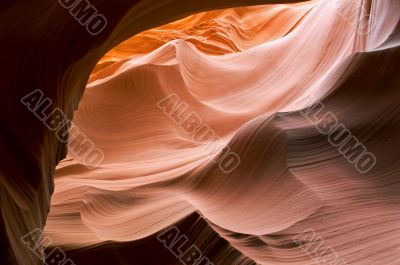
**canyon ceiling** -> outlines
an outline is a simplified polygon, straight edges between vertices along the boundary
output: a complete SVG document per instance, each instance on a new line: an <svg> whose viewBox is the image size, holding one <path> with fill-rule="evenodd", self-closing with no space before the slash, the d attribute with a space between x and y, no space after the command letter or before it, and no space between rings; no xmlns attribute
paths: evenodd
<svg viewBox="0 0 400 265"><path fill-rule="evenodd" d="M156 1L98 0L43 0L19 1L5 0L0 3L1 86L0 173L1 241L0 264L176 264L233 264L400 264L400 74L400 0L245 1L239 0ZM47 261L43 260L25 239L34 229L44 230ZM177 250L168 245L171 236L188 241L183 246L194 251ZM317 239L323 246L323 251L301 246ZM94 11L90 20L76 8L88 6ZM80 151L90 149L94 157L80 160ZM62 262L52 259L56 249L62 253Z"/></svg>

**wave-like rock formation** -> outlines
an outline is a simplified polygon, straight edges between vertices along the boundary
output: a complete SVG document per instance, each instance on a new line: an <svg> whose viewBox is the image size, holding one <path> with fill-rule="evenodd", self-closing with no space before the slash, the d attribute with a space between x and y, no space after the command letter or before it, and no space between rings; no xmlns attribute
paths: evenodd
<svg viewBox="0 0 400 265"><path fill-rule="evenodd" d="M398 166L396 152L398 141L397 113L399 100L398 57L398 38L394 35L400 16L400 5L395 2L322 1L290 5L271 5L209 12L192 16L140 34L119 45L101 60L89 82L74 118L74 123L104 154L104 162L94 169L82 167L84 163L71 154L59 164L55 174L55 190L45 232L57 244L74 249L109 241L134 241L149 237L196 212L223 238L243 254L243 260L260 264L314 264L315 258L292 241L308 229L313 229L346 264L397 264L400 260L398 235L400 231ZM324 118L311 123L300 111L319 101L362 143L376 156L377 165L364 175L331 145L326 136L318 131L318 126L326 126ZM226 145L240 157L240 164L231 172L223 172L216 161ZM189 125L192 112L219 137L205 137L199 140L184 127ZM212 149L205 151L207 145L213 145ZM221 258L219 264L228 264ZM327 251L322 256L333 255Z"/></svg>
<svg viewBox="0 0 400 265"><path fill-rule="evenodd" d="M54 6L55 13L46 18L61 21L47 27L39 23L36 30L41 29L42 35L36 36L23 32L21 39L31 40L30 55L11 58L5 53L5 85L18 88L2 92L2 98L13 98L2 106L2 124L1 201L2 223L6 264L36 264L39 259L18 239L35 228L45 228L45 236L52 239L52 247L61 246L76 264L106 264L112 260L116 264L181 264L157 238L164 231L174 225L188 238L212 264L373 264L398 265L400 260L400 183L399 176L400 142L400 92L400 3L396 0L374 0L269 1L198 1L142 1L130 3L123 1L92 1L108 20L108 27L97 37L90 36L61 8ZM73 120L68 153L65 146L18 101L35 88L39 85L43 92ZM94 167L92 161L83 160L72 146L85 146L88 140L105 156L100 165ZM33 10L26 17L31 19L40 9L28 4L5 7L0 23L18 12L18 7ZM10 40L11 31L3 31L5 51L24 47ZM263 3L270 5L217 10L183 17L195 11ZM24 81L11 82L17 80L13 60L24 64ZM10 111L26 123L27 129L16 125ZM10 26L17 27L28 20L20 19ZM48 41L41 40L46 33L52 36ZM73 137L78 127L82 137ZM132 37L137 32L159 25ZM75 37L80 42L67 42Z"/></svg>

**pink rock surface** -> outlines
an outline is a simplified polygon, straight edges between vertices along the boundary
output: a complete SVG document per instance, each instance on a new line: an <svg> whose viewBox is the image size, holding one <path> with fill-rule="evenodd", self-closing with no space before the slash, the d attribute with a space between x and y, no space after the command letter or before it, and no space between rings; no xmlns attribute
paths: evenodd
<svg viewBox="0 0 400 265"><path fill-rule="evenodd" d="M400 4L396 1L314 1L297 4L247 7L201 13L139 34L120 44L103 57L93 72L73 119L74 124L104 153L104 161L97 168L87 169L79 158L70 152L55 171L55 188L44 233L53 239L53 243L73 250L108 241L126 242L144 239L198 211L211 227L246 259L261 264L314 264L317 259L292 242L294 238L310 228L323 239L326 250L330 248L347 264L374 264L397 265L400 259L400 221L398 167L399 149L399 61L400 57L398 27ZM377 163L371 171L363 174L338 151L316 127L325 125L322 119L312 124L299 111L321 101L327 109L376 157ZM216 138L196 142L185 127L189 123L177 124L156 103L172 95L176 95L171 104L176 107L176 99L186 104L186 112L172 116L181 122L192 113L196 113L202 122L216 133ZM223 155L225 145L240 157L240 165L228 174L213 161ZM326 258L333 252L323 252L319 257ZM204 151L206 145L214 146L211 152Z"/></svg>

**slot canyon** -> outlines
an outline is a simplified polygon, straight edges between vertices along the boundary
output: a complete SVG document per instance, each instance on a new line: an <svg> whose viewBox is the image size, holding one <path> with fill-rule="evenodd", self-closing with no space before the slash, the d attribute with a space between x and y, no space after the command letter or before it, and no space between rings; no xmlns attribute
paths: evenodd
<svg viewBox="0 0 400 265"><path fill-rule="evenodd" d="M72 265L88 264L143 265L313 265L400 265L400 0L321 0L307 1L285 0L158 0L2 0L0 7L1 82L0 195L0 264L25 265L47 264Z"/></svg>

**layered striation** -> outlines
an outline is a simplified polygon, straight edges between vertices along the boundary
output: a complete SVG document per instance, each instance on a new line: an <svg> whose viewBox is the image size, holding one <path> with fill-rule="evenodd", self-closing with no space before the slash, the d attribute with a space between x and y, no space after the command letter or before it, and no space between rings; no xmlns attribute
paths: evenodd
<svg viewBox="0 0 400 265"><path fill-rule="evenodd" d="M307 252L295 238L311 230L323 240L326 249L334 250L320 253L317 258L352 264L396 264L399 260L400 203L398 174L399 142L398 70L400 57L398 29L400 7L397 1L313 1L299 4L247 7L201 13L139 34L122 43L105 55L94 70L72 122L104 153L104 160L98 167L87 169L84 162L71 152L58 166L55 175L55 187L45 232L54 240L54 244L76 249L108 241L127 242L142 240L197 213L217 233L213 236L226 240L232 248L240 252L245 264L315 264L316 257ZM355 145L341 152L322 131L332 125L332 117L346 128L377 160L369 172L363 172L349 157L357 151ZM218 161L225 155L227 147L239 160L232 170L225 170ZM217 264L227 264L218 255L224 256L222 251L216 256ZM203 133L194 130L208 127ZM313 104L324 106L322 111ZM310 121L310 115L318 118Z"/></svg>
<svg viewBox="0 0 400 265"><path fill-rule="evenodd" d="M328 264L373 264L396 265L400 259L399 134L400 5L399 1L338 1L323 0L299 3L234 8L199 13L141 33L117 45L100 60L94 69L73 118L68 155L56 167L54 179L55 186L44 234L52 239L53 245L65 248L77 264L87 255L118 249L121 253L115 264L130 264L129 254L137 264L154 264L154 259L139 255L138 251L162 251L155 235L175 224L189 237L214 264L312 264L324 261ZM88 139L103 153L105 159L96 167L79 156L74 147L84 146ZM334 126L342 127L357 144L346 146L330 134ZM373 164L354 159L361 144L375 160ZM306 244L314 240L305 231L310 231L324 243L317 253ZM180 264L171 253L161 253L165 264ZM76 128L86 137L75 137ZM230 153L232 160L225 158Z"/></svg>

